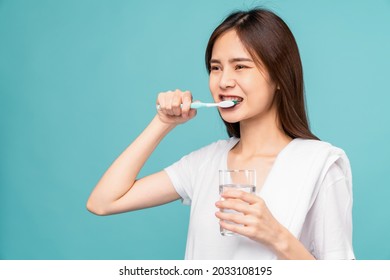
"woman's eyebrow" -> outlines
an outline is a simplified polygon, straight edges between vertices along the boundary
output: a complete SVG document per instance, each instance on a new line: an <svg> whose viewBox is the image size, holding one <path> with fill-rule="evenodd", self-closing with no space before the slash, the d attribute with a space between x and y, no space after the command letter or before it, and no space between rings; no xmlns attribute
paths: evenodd
<svg viewBox="0 0 390 280"><path fill-rule="evenodd" d="M228 60L229 63L238 62L246 61L247 62L255 62L252 59L248 58L243 58L237 57L239 58L232 58ZM210 65L212 63L219 63L220 65L221 61L218 59L211 59L210 61Z"/></svg>
<svg viewBox="0 0 390 280"><path fill-rule="evenodd" d="M216 63L220 64L221 63L220 60L216 59L210 59L210 63L209 61L210 65L212 63Z"/></svg>
<svg viewBox="0 0 390 280"><path fill-rule="evenodd" d="M230 63L235 62L240 62L244 61L249 62L253 62L253 60L249 58L231 58L233 59L229 59L229 61Z"/></svg>

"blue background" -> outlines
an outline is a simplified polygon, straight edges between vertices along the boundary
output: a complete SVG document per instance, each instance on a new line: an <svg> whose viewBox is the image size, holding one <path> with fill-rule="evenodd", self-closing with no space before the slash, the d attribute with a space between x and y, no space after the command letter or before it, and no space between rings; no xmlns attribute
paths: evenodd
<svg viewBox="0 0 390 280"><path fill-rule="evenodd" d="M357 259L390 259L390 208L389 127L390 4L388 0L364 1L243 1L223 0L182 1L178 0L156 1L115 1L91 0L43 1L0 0L0 231L0 259L182 259L184 255L189 209L178 202L150 209L106 217L97 217L86 211L85 204L92 189L108 166L154 117L157 92L178 88L191 90L196 99L211 101L208 86L208 77L204 64L204 52L208 38L214 28L230 11L262 5L275 11L287 22L295 35L300 49L304 67L308 110L313 130L320 138L344 149L350 157L354 178L354 246ZM142 175L158 171L193 150L226 136L224 127L215 110L202 110L194 120L176 129L164 139L142 171Z"/></svg>

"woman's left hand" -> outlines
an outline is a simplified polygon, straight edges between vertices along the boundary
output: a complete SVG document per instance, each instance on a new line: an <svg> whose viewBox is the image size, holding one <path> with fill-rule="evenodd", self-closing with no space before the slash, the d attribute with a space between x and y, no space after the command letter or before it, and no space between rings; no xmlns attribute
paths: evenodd
<svg viewBox="0 0 390 280"><path fill-rule="evenodd" d="M262 198L253 194L238 190L227 190L221 195L224 200L216 202L216 205L220 210L225 209L234 210L240 213L227 213L220 211L216 212L216 216L220 219L220 225L225 229L247 237L268 246L273 247L281 241L280 239L285 229L273 216ZM227 222L233 222L233 224Z"/></svg>

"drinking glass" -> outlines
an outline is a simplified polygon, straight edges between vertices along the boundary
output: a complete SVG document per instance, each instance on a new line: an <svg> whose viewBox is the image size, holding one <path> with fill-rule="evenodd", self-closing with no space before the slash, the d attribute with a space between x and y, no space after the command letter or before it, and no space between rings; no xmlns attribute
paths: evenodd
<svg viewBox="0 0 390 280"><path fill-rule="evenodd" d="M256 189L256 170L243 169L241 170L219 170L219 193L221 194L227 190L232 189L241 190L250 193L255 193ZM234 236L235 233L220 227L220 231L221 235L226 236ZM229 213L238 213L237 211L228 209L221 209L222 212ZM227 222L233 224L233 222Z"/></svg>

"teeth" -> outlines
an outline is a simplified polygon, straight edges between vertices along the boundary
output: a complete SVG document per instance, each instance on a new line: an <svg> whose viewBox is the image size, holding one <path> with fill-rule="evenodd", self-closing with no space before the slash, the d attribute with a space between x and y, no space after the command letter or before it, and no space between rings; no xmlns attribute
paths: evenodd
<svg viewBox="0 0 390 280"><path fill-rule="evenodd" d="M240 102L244 99L243 98L235 96L221 96L221 100L224 101L236 101Z"/></svg>

